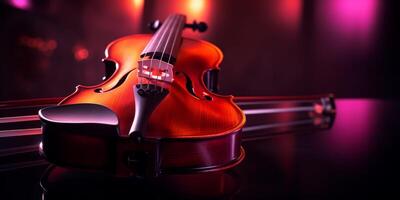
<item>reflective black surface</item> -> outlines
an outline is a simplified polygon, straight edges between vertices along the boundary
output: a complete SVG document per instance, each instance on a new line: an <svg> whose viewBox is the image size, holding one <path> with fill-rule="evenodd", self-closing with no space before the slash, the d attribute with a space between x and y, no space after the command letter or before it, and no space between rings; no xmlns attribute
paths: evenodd
<svg viewBox="0 0 400 200"><path fill-rule="evenodd" d="M398 130L397 116L400 107L397 102L367 99L339 99L337 103L337 113L334 126L329 130L312 130L292 131L288 130L281 134L265 139L247 141L243 143L246 153L246 158L238 167L222 174L184 175L165 176L155 179L118 178L98 173L91 173L54 167L44 164L36 166L20 165L18 170L16 163L25 162L35 165L34 161L41 159L37 152L23 153L13 156L0 152L0 199L161 199L175 198L182 199L237 199L314 198L320 199L333 198L378 198L384 195L396 195L396 181L397 138ZM24 145L37 143L40 138L24 137L0 138L0 145L2 149Z"/></svg>

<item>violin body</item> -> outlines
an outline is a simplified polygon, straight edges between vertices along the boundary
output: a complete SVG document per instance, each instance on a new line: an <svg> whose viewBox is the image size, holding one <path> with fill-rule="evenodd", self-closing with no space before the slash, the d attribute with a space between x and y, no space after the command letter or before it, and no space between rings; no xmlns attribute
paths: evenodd
<svg viewBox="0 0 400 200"><path fill-rule="evenodd" d="M174 65L174 81L166 87L169 92L154 110L148 118L142 138L138 141L129 137L129 130L135 115L135 94L133 86L140 83L137 64L140 59L140 53L149 41L152 35L131 35L111 42L105 51L108 76L103 83L93 86L77 86L76 91L61 102L58 106L93 104L102 106L113 112L117 120L112 126L110 135L104 137L105 133L97 134L102 125L107 126L111 124L86 123L91 127L80 130L70 127L79 127L78 121L68 122L51 119L51 114L47 115L43 112L39 113L43 123L43 152L49 161L59 165L86 168L91 168L115 172L120 175L145 174L159 175L163 173L216 171L230 168L238 164L244 157L244 152L240 145L241 130L245 123L245 117L241 110L233 103L232 96L224 96L211 92L206 86L203 80L206 73L210 70L219 70L219 65L223 57L222 52L213 44L199 40L183 38L177 59Z"/></svg>
<svg viewBox="0 0 400 200"><path fill-rule="evenodd" d="M184 39L179 53L179 57L174 68L175 74L173 83L169 88L170 92L168 96L163 100L153 113L149 120L146 133L147 137L160 139L164 137L173 138L200 137L223 135L230 132L238 131L244 124L244 116L241 111L233 102L231 96L223 96L210 92L206 87L203 81L204 74L209 70L218 69L223 56L221 51L215 46L207 42L198 40L188 39ZM61 104L93 103L102 105L110 109L117 114L120 124L120 135L127 135L133 119L135 107L132 86L138 83L137 76L136 67L140 52L144 48L151 36L149 35L133 35L114 41L107 47L105 60L115 62L116 70L114 74L106 81L99 85L88 87L78 86L76 92L61 102ZM191 94L187 88L188 82L191 82L191 87L195 95ZM121 85L116 87L125 74L127 77ZM109 92L96 93L95 89L100 89ZM188 76L190 80L186 80Z"/></svg>

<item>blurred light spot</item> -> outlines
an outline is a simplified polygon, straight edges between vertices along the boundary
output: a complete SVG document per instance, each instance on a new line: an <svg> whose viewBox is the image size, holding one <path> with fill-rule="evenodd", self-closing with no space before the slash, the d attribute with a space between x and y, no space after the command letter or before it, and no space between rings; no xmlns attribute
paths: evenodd
<svg viewBox="0 0 400 200"><path fill-rule="evenodd" d="M321 21L324 26L328 25L329 30L333 33L338 35L338 36L353 40L361 44L368 45L375 30L378 13L379 1L377 0L331 0L324 4L326 7L322 8L320 13L321 17L326 19L326 21Z"/></svg>
<svg viewBox="0 0 400 200"><path fill-rule="evenodd" d="M198 15L202 13L203 12L204 12L205 5L205 1L203 0L189 0L188 5L188 9L190 13L197 16Z"/></svg>
<svg viewBox="0 0 400 200"><path fill-rule="evenodd" d="M320 104L315 104L314 107L314 111L318 114L322 114L324 110L324 107Z"/></svg>
<svg viewBox="0 0 400 200"><path fill-rule="evenodd" d="M47 42L47 46L46 46L48 50L54 50L57 46L57 42L54 40L50 40Z"/></svg>
<svg viewBox="0 0 400 200"><path fill-rule="evenodd" d="M21 45L40 51L46 54L47 55L51 55L52 51L56 49L57 47L57 41L53 39L51 39L47 40L42 38L36 37L25 36L21 36L19 39Z"/></svg>
<svg viewBox="0 0 400 200"><path fill-rule="evenodd" d="M316 117L313 119L313 123L315 126L319 126L324 122L322 117Z"/></svg>
<svg viewBox="0 0 400 200"><path fill-rule="evenodd" d="M86 60L89 56L89 52L84 46L80 45L75 45L73 52L74 53L74 57L76 61L81 61Z"/></svg>
<svg viewBox="0 0 400 200"><path fill-rule="evenodd" d="M135 32L139 32L141 27L143 11L144 7L144 0L129 0L129 6L128 6L130 9L128 11L132 17L133 18L132 22L134 29Z"/></svg>
<svg viewBox="0 0 400 200"><path fill-rule="evenodd" d="M10 0L8 1L10 5L16 8L24 10L29 10L31 7L31 1L29 0Z"/></svg>
<svg viewBox="0 0 400 200"><path fill-rule="evenodd" d="M139 8L143 7L144 3L144 0L132 0L133 4L135 8Z"/></svg>
<svg viewBox="0 0 400 200"><path fill-rule="evenodd" d="M301 0L278 0L277 3L276 11L274 12L277 12L277 19L286 27L291 29L295 29L299 26L302 13L303 1Z"/></svg>
<svg viewBox="0 0 400 200"><path fill-rule="evenodd" d="M335 22L344 29L347 30L351 29L355 30L360 29L358 30L364 31L370 28L370 26L374 23L376 11L377 4L377 0L365 0L361 1L357 0L336 0L334 7L335 11L334 12L338 15Z"/></svg>

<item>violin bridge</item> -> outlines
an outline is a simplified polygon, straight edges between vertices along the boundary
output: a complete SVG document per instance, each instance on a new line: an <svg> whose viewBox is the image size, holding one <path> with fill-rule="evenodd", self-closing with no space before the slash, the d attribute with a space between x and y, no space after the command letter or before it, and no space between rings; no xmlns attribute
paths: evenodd
<svg viewBox="0 0 400 200"><path fill-rule="evenodd" d="M169 63L160 60L154 59L147 59L145 60L139 60L138 63L138 76L143 78L152 79L165 82L172 83L173 79L173 65Z"/></svg>

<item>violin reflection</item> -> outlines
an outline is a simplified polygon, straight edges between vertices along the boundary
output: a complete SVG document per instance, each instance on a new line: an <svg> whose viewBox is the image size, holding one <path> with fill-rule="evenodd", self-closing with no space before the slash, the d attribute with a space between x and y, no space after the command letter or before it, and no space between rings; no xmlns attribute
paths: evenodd
<svg viewBox="0 0 400 200"><path fill-rule="evenodd" d="M240 187L240 177L235 171L229 170L224 172L206 173L171 175L167 175L152 179L143 179L131 177L129 178L119 178L99 172L87 171L57 167L52 165L45 171L40 182L43 192L42 198L46 200L61 199L129 199L133 198L138 199L169 199L173 198L178 199L230 199L233 195L237 193Z"/></svg>

